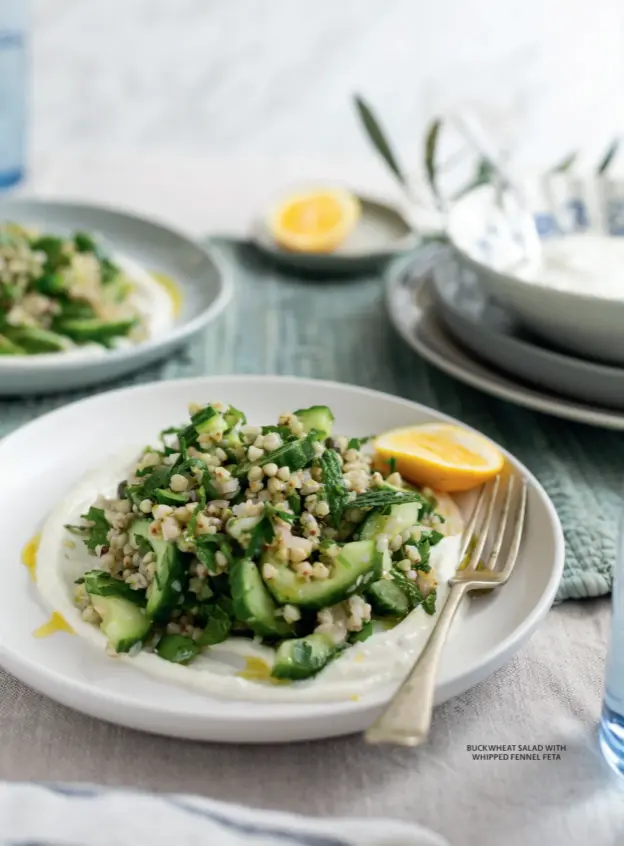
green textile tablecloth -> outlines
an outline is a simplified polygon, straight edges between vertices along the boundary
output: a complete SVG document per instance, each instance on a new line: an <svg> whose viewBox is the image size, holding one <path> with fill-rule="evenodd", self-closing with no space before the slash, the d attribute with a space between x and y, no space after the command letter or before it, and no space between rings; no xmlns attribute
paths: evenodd
<svg viewBox="0 0 624 846"><path fill-rule="evenodd" d="M610 591L620 497L620 468L624 463L624 435L534 413L477 392L434 369L418 357L395 334L385 313L382 280L379 275L331 280L294 277L270 266L249 246L220 240L213 242L232 268L236 290L234 300L222 318L198 339L164 364L153 366L119 382L95 388L102 390L154 380L229 373L275 373L330 379L378 389L429 405L468 423L505 446L531 469L551 496L564 526L567 550L565 571L558 595L558 600L602 595ZM0 400L0 436L55 407L91 394L94 390L37 398Z"/></svg>

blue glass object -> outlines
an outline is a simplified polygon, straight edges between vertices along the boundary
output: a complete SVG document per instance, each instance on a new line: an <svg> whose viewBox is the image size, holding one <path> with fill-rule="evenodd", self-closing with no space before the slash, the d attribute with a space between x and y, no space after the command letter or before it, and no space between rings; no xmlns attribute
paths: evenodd
<svg viewBox="0 0 624 846"><path fill-rule="evenodd" d="M624 777L624 517L619 527L619 537L612 592L612 620L611 637L606 666L605 691L599 734L601 749L606 760L615 771Z"/></svg>
<svg viewBox="0 0 624 846"><path fill-rule="evenodd" d="M28 0L0 0L0 190L7 188L19 182L24 177L26 154L26 137L28 86L28 66L27 43L28 17Z"/></svg>

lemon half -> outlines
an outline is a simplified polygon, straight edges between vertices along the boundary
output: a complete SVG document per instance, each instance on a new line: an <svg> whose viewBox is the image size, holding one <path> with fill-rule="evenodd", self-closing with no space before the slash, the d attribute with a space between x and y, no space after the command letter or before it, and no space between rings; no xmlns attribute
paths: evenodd
<svg viewBox="0 0 624 846"><path fill-rule="evenodd" d="M360 204L356 197L343 189L320 189L290 196L279 203L269 215L268 228L275 241L282 247L290 251L316 253L330 253L344 242L355 226L360 216Z"/></svg>
<svg viewBox="0 0 624 846"><path fill-rule="evenodd" d="M453 424L440 423L419 425L389 431L375 439L375 465L385 473L394 466L404 479L417 485L426 486L445 492L460 492L476 487L497 475L503 468L505 461L503 454L493 443L483 436Z"/></svg>

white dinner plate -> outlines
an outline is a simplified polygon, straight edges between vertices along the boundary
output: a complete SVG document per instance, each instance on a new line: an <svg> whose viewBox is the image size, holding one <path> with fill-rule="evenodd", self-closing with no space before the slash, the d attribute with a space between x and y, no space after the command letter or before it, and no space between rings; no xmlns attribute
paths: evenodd
<svg viewBox="0 0 624 846"><path fill-rule="evenodd" d="M130 213L102 207L65 202L30 199L8 199L0 201L0 223L10 221L48 233L68 235L76 231L86 231L103 240L107 249L131 259L148 271L160 273L169 279L174 291L172 328L142 343L105 352L96 356L53 354L0 357L0 395L18 395L67 391L116 378L160 359L190 340L218 317L230 300L233 286L216 250L202 245L167 226Z"/></svg>
<svg viewBox="0 0 624 846"><path fill-rule="evenodd" d="M438 315L429 270L424 270L419 277L412 270L413 257L394 261L386 273L386 303L390 321L407 344L427 361L453 377L488 394L531 409L566 419L615 430L624 430L624 411L610 410L602 406L569 399L528 384L498 370L472 355L467 349L456 342L444 328Z"/></svg>
<svg viewBox="0 0 624 846"><path fill-rule="evenodd" d="M50 616L20 559L25 544L38 532L49 510L86 471L131 443L151 443L162 428L186 419L188 402L222 400L245 410L251 424L274 419L284 410L325 403L335 412L335 431L351 434L377 432L421 422L451 419L416 403L375 391L329 382L277 376L225 376L154 383L102 394L71 404L29 423L0 442L0 535L3 539L4 576L0 600L0 664L25 683L60 702L97 717L131 727L172 736L228 742L275 742L322 738L361 731L371 723L394 691L390 685L354 701L303 703L222 701L148 677L126 663L117 662L84 640L62 631L41 639L32 635ZM438 703L469 689L506 662L528 638L551 606L562 574L564 551L562 530L552 503L536 479L510 455L510 460L529 481L528 518L521 554L510 583L489 596L473 600L457 623L444 654L437 690Z"/></svg>

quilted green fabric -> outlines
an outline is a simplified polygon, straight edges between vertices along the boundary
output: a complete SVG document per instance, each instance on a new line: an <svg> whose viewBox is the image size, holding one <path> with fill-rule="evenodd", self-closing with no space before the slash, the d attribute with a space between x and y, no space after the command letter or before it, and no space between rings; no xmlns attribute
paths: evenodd
<svg viewBox="0 0 624 846"><path fill-rule="evenodd" d="M453 380L425 363L396 336L386 316L381 275L326 280L290 275L271 266L249 246L220 240L214 242L232 268L236 289L235 297L224 316L200 338L165 363L148 368L121 382L96 388L100 390L154 380L227 373L275 373L330 379L374 388L421 402L461 419L503 444L531 469L549 493L557 509L565 531L567 551L564 575L557 600L598 596L610 592L620 497L620 475L624 460L624 435L568 422L528 411L482 394ZM93 390L26 400L0 399L0 435L35 417L68 402L92 394Z"/></svg>

